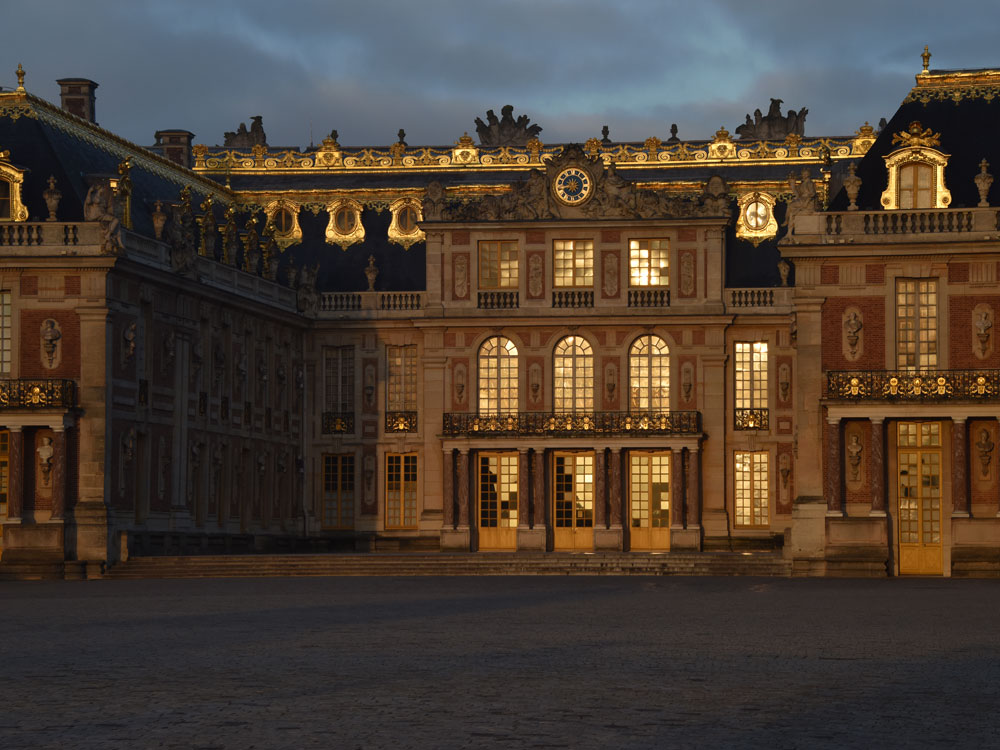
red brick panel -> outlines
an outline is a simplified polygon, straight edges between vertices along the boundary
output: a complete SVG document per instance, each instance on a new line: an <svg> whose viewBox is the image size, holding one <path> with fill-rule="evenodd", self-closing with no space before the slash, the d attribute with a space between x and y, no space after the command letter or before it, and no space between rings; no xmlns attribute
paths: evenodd
<svg viewBox="0 0 1000 750"><path fill-rule="evenodd" d="M866 283L870 285L881 285L885 283L885 266L880 264L867 264L865 268Z"/></svg>
<svg viewBox="0 0 1000 750"><path fill-rule="evenodd" d="M821 284L826 285L835 285L839 283L839 266L833 265L823 265L821 268Z"/></svg>
<svg viewBox="0 0 1000 750"><path fill-rule="evenodd" d="M822 365L824 370L885 370L885 354L886 336L893 336L892 331L886 331L885 304L883 297L831 297L824 303L822 317ZM853 362L846 359L843 353L843 315L847 307L855 307L861 311L863 322L863 351L860 357Z"/></svg>
<svg viewBox="0 0 1000 750"><path fill-rule="evenodd" d="M466 246L470 244L471 238L471 233L468 231L453 231L451 237L451 244L454 246Z"/></svg>
<svg viewBox="0 0 1000 750"><path fill-rule="evenodd" d="M697 230L694 228L682 228L678 230L678 238L679 242L697 242Z"/></svg>
<svg viewBox="0 0 1000 750"><path fill-rule="evenodd" d="M79 320L75 312L70 310L44 310L28 309L21 312L20 331L20 376L26 378L78 378L80 373L80 329ZM48 369L43 363L41 333L43 320L54 319L58 325L62 336L58 343L61 350L57 364L53 369Z"/></svg>
<svg viewBox="0 0 1000 750"><path fill-rule="evenodd" d="M542 230L530 230L525 233L525 240L526 244L545 244L545 232Z"/></svg>
<svg viewBox="0 0 1000 750"><path fill-rule="evenodd" d="M974 343L973 311L976 306L982 303L989 305L994 312L994 316L1000 315L1000 296L969 295L965 296L950 296L949 301L949 365L951 369L1000 369L1000 348L996 344L997 328L996 320L990 337L993 350L982 360L975 354Z"/></svg>
<svg viewBox="0 0 1000 750"><path fill-rule="evenodd" d="M72 276L64 276L64 294L68 297L81 295L81 278L77 275Z"/></svg>
<svg viewBox="0 0 1000 750"><path fill-rule="evenodd" d="M617 243L621 241L621 233L617 230L602 230L601 235L601 243Z"/></svg>
<svg viewBox="0 0 1000 750"><path fill-rule="evenodd" d="M969 263L965 262L953 262L948 264L948 279L949 283L967 283L969 280Z"/></svg>
<svg viewBox="0 0 1000 750"><path fill-rule="evenodd" d="M38 294L38 276L24 276L21 280L20 291L23 296L33 296Z"/></svg>

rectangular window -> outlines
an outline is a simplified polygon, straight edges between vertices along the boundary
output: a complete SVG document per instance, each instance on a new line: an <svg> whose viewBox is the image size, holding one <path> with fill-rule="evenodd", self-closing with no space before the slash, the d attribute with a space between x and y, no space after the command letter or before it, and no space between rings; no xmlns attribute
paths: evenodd
<svg viewBox="0 0 1000 750"><path fill-rule="evenodd" d="M479 289L516 289L518 285L518 245L516 241L480 241L478 246L479 252Z"/></svg>
<svg viewBox="0 0 1000 750"><path fill-rule="evenodd" d="M390 529L415 528L417 524L417 456L414 452L407 454L386 454L386 513L385 528Z"/></svg>
<svg viewBox="0 0 1000 750"><path fill-rule="evenodd" d="M326 454L323 458L324 475L323 480L323 501L322 524L324 528L337 529L349 529L354 527L355 478L355 458L353 454L334 455Z"/></svg>
<svg viewBox="0 0 1000 750"><path fill-rule="evenodd" d="M386 348L387 360L387 412L417 411L417 393L416 346L390 346Z"/></svg>
<svg viewBox="0 0 1000 750"><path fill-rule="evenodd" d="M669 286L669 241L664 239L644 239L638 240L632 239L629 243L629 253L630 287L664 287Z"/></svg>
<svg viewBox="0 0 1000 750"><path fill-rule="evenodd" d="M591 528L594 524L594 454L554 454L554 506L555 526L563 528Z"/></svg>
<svg viewBox="0 0 1000 750"><path fill-rule="evenodd" d="M766 527L769 522L768 452L735 452L735 525L739 527Z"/></svg>
<svg viewBox="0 0 1000 750"><path fill-rule="evenodd" d="M937 279L896 279L896 300L897 334L896 338L897 368L912 370L934 369L938 366L937 327Z"/></svg>
<svg viewBox="0 0 1000 750"><path fill-rule="evenodd" d="M554 288L593 288L593 240L554 240Z"/></svg>
<svg viewBox="0 0 1000 750"><path fill-rule="evenodd" d="M342 347L324 347L324 358L325 396L326 411L341 413L349 413L354 411L354 346L344 346Z"/></svg>
<svg viewBox="0 0 1000 750"><path fill-rule="evenodd" d="M768 410L768 344L764 342L735 342L735 395L736 429L767 429L769 425Z"/></svg>
<svg viewBox="0 0 1000 750"><path fill-rule="evenodd" d="M480 528L516 528L518 524L518 453L487 454L479 455L479 490Z"/></svg>

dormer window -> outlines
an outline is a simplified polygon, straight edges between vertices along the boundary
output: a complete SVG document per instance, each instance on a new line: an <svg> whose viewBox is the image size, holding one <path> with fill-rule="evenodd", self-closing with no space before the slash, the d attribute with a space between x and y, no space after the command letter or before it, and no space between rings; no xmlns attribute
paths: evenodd
<svg viewBox="0 0 1000 750"><path fill-rule="evenodd" d="M882 193L881 202L883 208L891 210L900 209L904 210L946 208L950 205L951 196L944 183L944 172L949 156L934 148L940 145L940 135L914 121L907 130L894 135L892 143L903 146L885 157L888 174L888 188Z"/></svg>
<svg viewBox="0 0 1000 750"><path fill-rule="evenodd" d="M7 181L0 178L0 220L10 220L11 216L11 184Z"/></svg>
<svg viewBox="0 0 1000 750"><path fill-rule="evenodd" d="M10 163L10 151L0 149L0 222L15 221L22 222L28 220L28 212L22 201L22 190L24 171L17 168Z"/></svg>

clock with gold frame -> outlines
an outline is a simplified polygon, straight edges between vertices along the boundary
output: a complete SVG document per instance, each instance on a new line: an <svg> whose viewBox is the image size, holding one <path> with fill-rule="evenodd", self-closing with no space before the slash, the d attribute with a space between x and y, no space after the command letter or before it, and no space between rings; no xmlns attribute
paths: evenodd
<svg viewBox="0 0 1000 750"><path fill-rule="evenodd" d="M741 239L746 239L757 245L763 240L772 238L777 235L778 226L774 214L775 198L767 193L757 191L740 195L738 199L739 211L739 217L737 221L736 236Z"/></svg>

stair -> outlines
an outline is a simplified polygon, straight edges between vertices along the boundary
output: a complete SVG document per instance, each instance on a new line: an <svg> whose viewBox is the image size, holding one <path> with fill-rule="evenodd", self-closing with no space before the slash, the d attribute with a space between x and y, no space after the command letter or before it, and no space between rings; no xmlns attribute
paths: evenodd
<svg viewBox="0 0 1000 750"><path fill-rule="evenodd" d="M111 579L251 577L346 576L477 576L538 575L672 575L695 576L791 576L791 563L774 552L721 552L646 554L620 553L573 554L569 553L430 553L341 553L319 554L135 557L110 569L103 577Z"/></svg>

